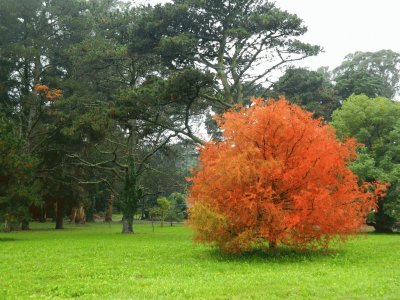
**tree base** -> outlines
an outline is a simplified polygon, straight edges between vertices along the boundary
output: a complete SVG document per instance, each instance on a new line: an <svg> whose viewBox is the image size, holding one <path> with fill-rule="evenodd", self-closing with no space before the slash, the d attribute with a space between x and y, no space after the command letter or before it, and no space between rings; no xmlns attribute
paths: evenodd
<svg viewBox="0 0 400 300"><path fill-rule="evenodd" d="M376 234L377 233L393 233L393 229L391 228L378 226L374 226Z"/></svg>
<svg viewBox="0 0 400 300"><path fill-rule="evenodd" d="M29 222L28 220L23 220L21 223L21 230L28 230L30 229Z"/></svg>
<svg viewBox="0 0 400 300"><path fill-rule="evenodd" d="M122 233L125 234L132 234L134 233L133 228L133 218L125 217L122 220L122 226L123 224Z"/></svg>

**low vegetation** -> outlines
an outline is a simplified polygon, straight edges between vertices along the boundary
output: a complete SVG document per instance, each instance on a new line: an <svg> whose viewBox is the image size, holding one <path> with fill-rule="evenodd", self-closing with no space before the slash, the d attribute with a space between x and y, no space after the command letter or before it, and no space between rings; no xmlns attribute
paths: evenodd
<svg viewBox="0 0 400 300"><path fill-rule="evenodd" d="M31 231L7 233L0 233L0 299L67 299L71 298L88 299L232 299L254 298L263 299L398 299L400 278L399 257L400 250L399 235L373 234L358 238L329 253L280 251L270 254L253 253L236 257L224 255L206 246L194 245L191 240L192 232L182 225L175 226L155 227L155 232L148 223L135 226L136 235L120 235L120 223L105 224L67 225L63 231L54 231L52 224L33 223Z"/></svg>

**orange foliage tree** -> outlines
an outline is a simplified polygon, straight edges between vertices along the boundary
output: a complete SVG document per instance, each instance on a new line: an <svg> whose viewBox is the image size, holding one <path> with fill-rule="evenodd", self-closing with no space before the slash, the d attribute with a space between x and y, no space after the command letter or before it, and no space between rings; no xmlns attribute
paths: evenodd
<svg viewBox="0 0 400 300"><path fill-rule="evenodd" d="M355 150L357 145L352 138L343 143L337 140L332 127L312 118L312 114L282 99L278 101L258 99L253 99L253 105L249 108L240 107L226 112L222 117L218 117L217 121L223 133L223 140L210 142L201 149L199 166L194 172L190 192L187 200L191 208L189 224L195 229L195 240L215 245L227 252L238 253L269 245L271 249L281 244L294 248L317 247L327 247L332 239L344 240L351 233L357 232L364 223L366 213L375 207L377 198L385 189L385 185L377 183L373 185L361 184L356 176L347 166L356 156Z"/></svg>

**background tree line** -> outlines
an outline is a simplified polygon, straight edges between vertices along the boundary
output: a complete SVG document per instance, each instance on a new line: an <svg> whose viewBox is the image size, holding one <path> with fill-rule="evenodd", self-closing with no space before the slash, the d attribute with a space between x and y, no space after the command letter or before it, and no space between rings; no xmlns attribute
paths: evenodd
<svg viewBox="0 0 400 300"><path fill-rule="evenodd" d="M400 161L398 103L392 101L399 88L399 54L389 50L349 54L340 66L331 71L323 67L316 71L292 67L291 63L319 53L321 47L304 43L298 39L308 30L299 17L277 8L271 1L249 0L222 1L176 0L168 4L152 6L133 6L113 0L2 0L0 4L0 167L0 217L7 230L18 228L27 229L33 213L41 219L54 218L58 229L63 228L63 219L73 211L82 207L90 220L94 211L109 211L114 204L123 215L123 232L133 232L132 222L135 214L147 218L160 197L167 197L175 192L186 193L188 168L196 165L197 146L202 145L207 137L200 125L215 139L220 136L211 117L237 104L248 105L251 96L275 97L283 96L330 122L337 128L339 136L354 136L365 145L360 151L359 159L354 165L355 172L367 180L386 180L391 182L390 191L370 220L379 230L390 230L400 217L398 183ZM278 81L275 74L282 74Z"/></svg>

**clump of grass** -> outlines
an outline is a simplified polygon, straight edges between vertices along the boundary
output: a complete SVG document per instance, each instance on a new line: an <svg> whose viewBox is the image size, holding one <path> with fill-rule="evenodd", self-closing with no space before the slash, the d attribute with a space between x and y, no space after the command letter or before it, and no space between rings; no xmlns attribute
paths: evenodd
<svg viewBox="0 0 400 300"><path fill-rule="evenodd" d="M368 234L368 238L360 237L329 253L314 251L299 252L285 249L274 253L252 252L239 257L226 255L208 247L193 244L190 230L182 226L156 228L154 232L149 224L136 225L134 236L120 234L121 225L116 223L110 225L99 223L83 225L67 225L65 230L59 231L50 230L54 224L34 224L30 232L0 233L0 299L72 299L152 299L156 298L179 299L240 299L244 298L267 299L375 299L379 298L398 299L400 276L400 235L384 235Z"/></svg>

